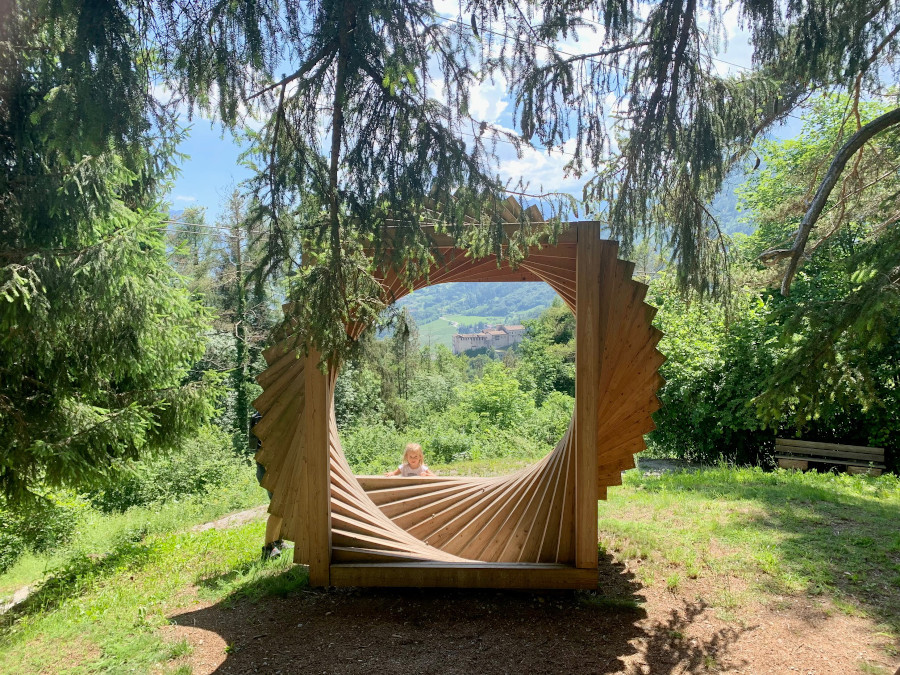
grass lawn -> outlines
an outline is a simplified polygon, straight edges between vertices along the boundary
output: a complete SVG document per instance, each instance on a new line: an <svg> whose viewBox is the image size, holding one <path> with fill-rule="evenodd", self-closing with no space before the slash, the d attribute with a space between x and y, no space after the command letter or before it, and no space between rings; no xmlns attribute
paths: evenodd
<svg viewBox="0 0 900 675"><path fill-rule="evenodd" d="M664 584L673 591L685 578L726 577L744 580L744 590L719 593L719 597L707 598L725 616L737 616L742 605L749 602L778 603L782 597L800 594L829 597L845 613L870 617L895 639L900 635L900 480L891 474L875 478L845 474L785 471L765 472L757 468L718 467L692 472L670 473L655 477L632 471L626 474L624 487L609 491L609 501L599 505L600 547L632 566L643 585Z"/></svg>
<svg viewBox="0 0 900 675"><path fill-rule="evenodd" d="M725 621L741 622L744 609L754 603L773 606L795 596L826 598L835 611L870 618L878 630L896 642L900 627L900 482L895 476L867 477L721 467L654 477L628 472L623 487L610 490L610 500L599 505L600 550L627 565L641 585L675 591L689 580L710 580L708 601ZM294 593L306 586L305 568L291 566L286 556L268 563L257 562L264 524L257 522L227 530L190 531L188 524L214 518L228 500L221 500L218 507L204 511L201 502L168 511L161 516L144 510L90 523L99 550L85 551L87 543L42 561L49 568L44 582L25 604L0 618L0 671L7 673L66 672L189 672L181 662L190 644L166 641L160 631L172 613L204 600L225 604ZM40 561L33 559L0 578L4 589L23 581ZM259 494L247 488L231 504L260 503ZM489 469L501 473L504 467L495 463ZM116 532L105 539L97 532ZM457 467L462 474L472 467Z"/></svg>

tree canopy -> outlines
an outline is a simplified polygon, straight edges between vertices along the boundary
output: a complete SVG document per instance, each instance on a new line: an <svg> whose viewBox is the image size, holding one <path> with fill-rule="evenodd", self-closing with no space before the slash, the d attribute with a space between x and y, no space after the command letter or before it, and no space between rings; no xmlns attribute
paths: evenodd
<svg viewBox="0 0 900 675"><path fill-rule="evenodd" d="M52 3L4 3L0 20L0 290L0 497L15 503L30 502L43 488L93 483L122 461L177 443L210 413L205 387L188 373L203 350L201 334L206 318L169 265L158 199L160 183L169 175L174 136L150 91L146 51L126 6L91 4L91 13Z"/></svg>
<svg viewBox="0 0 900 675"><path fill-rule="evenodd" d="M882 83L896 80L900 5L896 0L868 0L852 3L742 2L727 6L712 0L664 0L644 6L629 0L555 1L538 5L491 0L468 3L456 17L439 15L430 2L414 1L276 3L164 0L158 3L112 3L101 9L89 4L15 3L12 11L51 32L74 25L84 43L59 63L79 90L73 100L81 116L104 120L91 133L134 139L134 130L160 111L140 74L152 62L167 85L196 110L216 113L227 126L240 129L251 114L266 121L249 156L256 168L254 214L273 229L265 271L296 255L299 243L330 272L312 276L342 299L356 296L352 313L371 313L362 246L375 249L389 241L412 275L429 259L421 223L444 225L474 250L515 256L523 239L501 229L496 205L508 190L494 175L492 144L537 142L547 149L574 140L570 170L592 178L585 195L590 209L628 249L636 240L654 232L673 248L682 286L719 290L726 247L706 206L729 171L752 151L754 140L803 104L812 92L844 90L858 100L888 94ZM515 103L515 130L494 128L470 114L470 95L475 84L500 77ZM752 39L753 67L739 75L721 74L717 54L723 50L723 21L728 10L736 13ZM318 305L307 317L326 339L325 322L339 318ZM108 85L117 96L99 96L88 88ZM567 52L575 39L590 47ZM803 252L799 244L791 247L792 260ZM893 111L882 124L896 123ZM561 202L551 214L566 213Z"/></svg>
<svg viewBox="0 0 900 675"><path fill-rule="evenodd" d="M170 36L163 47L170 85L201 110L214 111L233 128L251 113L267 120L254 139L256 214L280 234L272 238L271 261L285 258L287 231L300 238L318 268L301 277L295 291L308 299L298 310L327 351L343 349L341 323L349 317L371 317L378 308L362 248L377 249L389 241L402 254L403 269L413 276L430 260L421 223L443 225L474 251L517 256L523 228L509 242L494 207L509 188L491 175L493 142L535 143L548 148L574 141L569 169L590 179L585 194L588 208L629 251L634 242L651 237L673 249L680 287L715 293L726 289L728 246L707 206L730 171L754 155L754 141L819 91L846 91L857 102L873 97L897 98L883 86L896 80L900 4L894 0L812 3L747 0L733 5L693 0L663 0L645 6L628 0L556 1L537 4L488 0L467 3L456 17L441 16L430 2L403 0L269 4L207 0L187 5L170 1L162 3ZM474 85L499 77L514 101L515 130L494 128L471 116L469 97ZM727 11L736 12L752 41L753 66L744 73L723 75L716 59L724 44L723 21ZM788 254L794 269L806 247L800 234ZM884 129L900 119L896 110L880 123ZM575 52L567 45L576 39L587 46ZM550 215L566 215L562 201Z"/></svg>

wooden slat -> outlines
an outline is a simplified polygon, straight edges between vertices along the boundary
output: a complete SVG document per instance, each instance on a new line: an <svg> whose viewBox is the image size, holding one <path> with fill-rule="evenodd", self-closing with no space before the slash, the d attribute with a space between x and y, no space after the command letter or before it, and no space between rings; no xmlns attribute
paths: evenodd
<svg viewBox="0 0 900 675"><path fill-rule="evenodd" d="M492 533L487 538L487 544L477 559L491 561L500 561L509 562L504 556L510 543L517 535L525 511L537 485L540 481L543 471L538 469L532 469L522 474L524 478L519 480L509 494L498 514L503 516L502 520L496 519L488 531ZM517 552L510 554L510 559L515 560L517 556Z"/></svg>
<svg viewBox="0 0 900 675"><path fill-rule="evenodd" d="M329 433L328 425L331 403L326 375L317 367L320 357L318 351L310 350L305 367L305 402L303 414L303 428L306 438L302 460L305 467L303 486L305 494L305 527L309 541L309 581L312 586L329 586L329 573L331 557L331 535Z"/></svg>
<svg viewBox="0 0 900 675"><path fill-rule="evenodd" d="M458 534L447 540L446 547L464 557L479 560L485 559L485 553L489 547L499 545L497 534L514 511L517 504L518 496L522 491L522 486L532 473L528 470L523 470L511 475L501 490L496 493L491 509L485 509L462 528ZM548 461L545 457L540 464L545 466Z"/></svg>
<svg viewBox="0 0 900 675"><path fill-rule="evenodd" d="M860 459L840 456L834 457L828 457L810 454L799 454L783 455L779 454L774 456L776 459L799 460L833 464L837 465L860 466L870 466L883 469L887 466L880 462L865 459Z"/></svg>
<svg viewBox="0 0 900 675"><path fill-rule="evenodd" d="M535 519L551 482L551 477L547 471L539 471L534 473L536 480L532 481L522 498L516 512L518 517L513 525L508 529L509 535L496 558L499 561L522 561L522 555L529 538L535 528Z"/></svg>
<svg viewBox="0 0 900 675"><path fill-rule="evenodd" d="M388 562L393 563L403 561L412 561L417 560L415 554L404 552L402 553L369 548L355 547L332 546L332 563L359 563ZM428 558L418 559L424 561Z"/></svg>
<svg viewBox="0 0 900 675"><path fill-rule="evenodd" d="M456 564L428 563L382 563L378 564L335 564L331 566L331 579L333 584L342 586L417 587L476 588L541 589L585 589L596 588L598 579L596 569L581 569L563 565L545 564L460 563Z"/></svg>
<svg viewBox="0 0 900 675"><path fill-rule="evenodd" d="M781 448L795 448L802 448L824 453L832 451L857 453L869 455L878 455L883 458L885 452L884 448L838 444L810 441L804 441L797 439L786 439L776 438L776 449Z"/></svg>
<svg viewBox="0 0 900 675"><path fill-rule="evenodd" d="M575 488L575 434L573 433L568 442L564 456L565 464L562 470L564 479L561 483L561 488L559 492L561 500L560 519L558 525L557 549L555 559L556 563L574 564L575 554L574 546ZM576 415L572 426L577 427L578 421Z"/></svg>
<svg viewBox="0 0 900 675"><path fill-rule="evenodd" d="M575 531L575 566L581 568L593 568L597 566L597 447L598 425L597 410L599 404L602 356L606 346L605 341L609 327L612 284L612 277L615 271L615 248L601 242L593 228L582 226L578 231L576 344L575 451L574 455L575 505L574 521Z"/></svg>

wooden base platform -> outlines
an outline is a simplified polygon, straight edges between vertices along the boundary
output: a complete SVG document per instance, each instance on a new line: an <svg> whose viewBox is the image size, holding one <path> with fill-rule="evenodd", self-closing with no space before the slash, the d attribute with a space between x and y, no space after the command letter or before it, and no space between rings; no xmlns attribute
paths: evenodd
<svg viewBox="0 0 900 675"><path fill-rule="evenodd" d="M388 563L374 564L368 563L334 564L330 565L330 584L337 586L415 587L476 588L534 589L596 589L598 582L598 570L576 568L569 565L533 563L460 563L417 562L413 563Z"/></svg>

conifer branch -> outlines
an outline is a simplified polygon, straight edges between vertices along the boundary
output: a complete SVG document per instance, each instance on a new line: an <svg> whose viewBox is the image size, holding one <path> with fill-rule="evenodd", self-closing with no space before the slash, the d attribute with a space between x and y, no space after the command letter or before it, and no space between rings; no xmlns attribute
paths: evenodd
<svg viewBox="0 0 900 675"><path fill-rule="evenodd" d="M262 89L248 96L248 101L280 87L284 87L288 84L303 77L307 74L318 64L329 57L334 55L336 48L334 43L327 43L310 59L309 59L293 74L285 77L281 80Z"/></svg>

